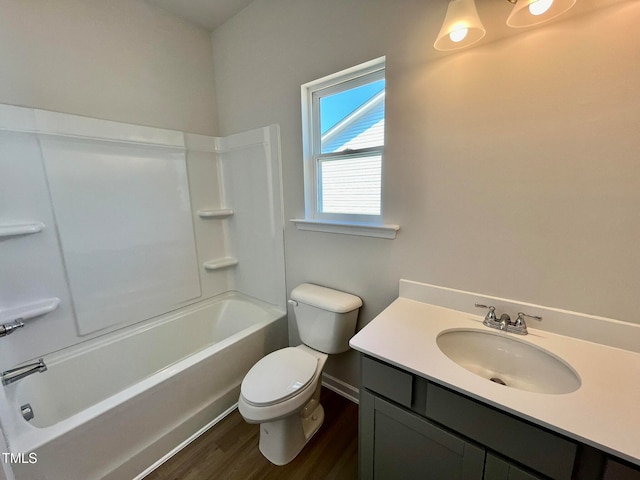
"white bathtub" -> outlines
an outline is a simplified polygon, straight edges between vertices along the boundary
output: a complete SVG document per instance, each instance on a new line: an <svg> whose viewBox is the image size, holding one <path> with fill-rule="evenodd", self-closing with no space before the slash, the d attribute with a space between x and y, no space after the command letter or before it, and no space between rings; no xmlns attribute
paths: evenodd
<svg viewBox="0 0 640 480"><path fill-rule="evenodd" d="M43 357L49 369L4 387L1 401L3 429L12 453L36 453L38 462L12 465L17 480L130 479L138 477L177 447L207 428L232 408L237 400L242 378L255 362L266 354L286 344L286 328L285 313L272 306L236 293L229 293L166 315L148 324L87 343L69 350ZM29 403L35 416L28 422L22 418L20 406Z"/></svg>

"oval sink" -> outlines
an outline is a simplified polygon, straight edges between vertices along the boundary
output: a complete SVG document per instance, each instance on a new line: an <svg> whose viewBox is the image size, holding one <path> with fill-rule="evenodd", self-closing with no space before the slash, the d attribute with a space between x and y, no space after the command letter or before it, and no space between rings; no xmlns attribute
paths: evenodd
<svg viewBox="0 0 640 480"><path fill-rule="evenodd" d="M476 330L447 330L438 336L436 342L441 351L458 365L479 376L506 386L532 392L551 394L566 394L576 390L582 385L578 374L565 362L548 351L506 335Z"/></svg>

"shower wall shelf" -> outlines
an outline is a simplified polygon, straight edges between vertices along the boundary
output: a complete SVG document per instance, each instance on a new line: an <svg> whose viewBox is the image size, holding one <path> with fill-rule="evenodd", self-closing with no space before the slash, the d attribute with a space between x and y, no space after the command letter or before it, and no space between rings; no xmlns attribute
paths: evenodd
<svg viewBox="0 0 640 480"><path fill-rule="evenodd" d="M55 310L60 305L60 299L56 297L52 298L36 301L16 307L4 310L0 310L0 323L6 323L21 320L23 321L49 313Z"/></svg>
<svg viewBox="0 0 640 480"><path fill-rule="evenodd" d="M222 269L237 265L238 261L236 258L230 257L223 257L216 259L207 261L203 265L204 268L209 271L221 270Z"/></svg>
<svg viewBox="0 0 640 480"><path fill-rule="evenodd" d="M197 211L198 216L203 219L222 218L226 218L233 215L234 213L232 209L223 208L219 209L201 209Z"/></svg>
<svg viewBox="0 0 640 480"><path fill-rule="evenodd" d="M0 238L16 236L33 234L41 232L45 226L42 222L35 222L34 223L22 224L12 224L0 225Z"/></svg>

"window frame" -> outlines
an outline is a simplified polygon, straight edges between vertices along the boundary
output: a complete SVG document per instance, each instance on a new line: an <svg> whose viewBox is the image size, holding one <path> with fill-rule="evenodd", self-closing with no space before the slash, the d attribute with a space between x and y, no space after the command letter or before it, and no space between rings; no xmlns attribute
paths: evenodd
<svg viewBox="0 0 640 480"><path fill-rule="evenodd" d="M384 174L384 141L382 146L336 152L326 153L321 153L320 102L322 98L365 85L385 78L385 56L306 84L301 86L302 102L302 122L305 204L305 221L310 222L329 223L342 225L367 226L382 225L383 211L383 190L382 185ZM381 170L380 201L380 210L378 215L364 214L334 213L321 212L319 198L320 193L319 182L321 178L320 165L323 160L356 158L380 154Z"/></svg>

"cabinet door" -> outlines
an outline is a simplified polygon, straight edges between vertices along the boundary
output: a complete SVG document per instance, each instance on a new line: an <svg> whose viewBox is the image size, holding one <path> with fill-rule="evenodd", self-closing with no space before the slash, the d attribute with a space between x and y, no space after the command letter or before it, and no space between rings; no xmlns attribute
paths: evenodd
<svg viewBox="0 0 640 480"><path fill-rule="evenodd" d="M606 465L605 472L603 478L605 480L618 480L622 479L627 480L640 480L640 468L628 466L616 461L616 460L609 458Z"/></svg>
<svg viewBox="0 0 640 480"><path fill-rule="evenodd" d="M365 428L361 444L361 480L369 479L378 480L425 480L482 480L485 453L484 449L444 430L423 418L364 391L362 395L360 409L362 426L367 421L369 429Z"/></svg>
<svg viewBox="0 0 640 480"><path fill-rule="evenodd" d="M487 453L485 467L484 480L540 480L544 477L535 476L510 463L509 462L490 453Z"/></svg>

